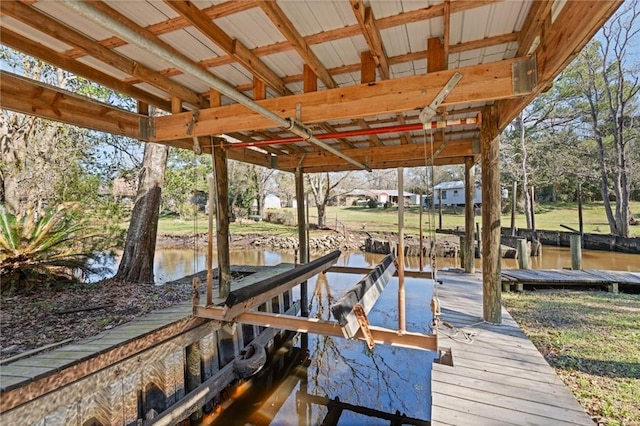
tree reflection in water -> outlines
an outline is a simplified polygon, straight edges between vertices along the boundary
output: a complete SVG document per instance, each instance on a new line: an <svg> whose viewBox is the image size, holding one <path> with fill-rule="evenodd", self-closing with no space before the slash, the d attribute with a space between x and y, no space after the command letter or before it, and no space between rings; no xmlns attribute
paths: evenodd
<svg viewBox="0 0 640 426"><path fill-rule="evenodd" d="M426 419L430 418L430 385L431 363L436 355L428 352L378 345L370 352L364 342L316 335L309 335L311 362L307 372L308 382L306 392L313 395L326 396L332 399L338 397L341 401L390 413L400 412L412 417ZM358 281L360 276L328 273L318 275L310 302L310 316L318 319L332 320L329 308L336 298ZM425 289L429 286L416 280L407 280L408 324L419 326L411 331L428 331L431 318L417 318L429 312L430 290L428 295ZM397 280L393 278L368 316L372 324L397 329ZM309 416L303 424L321 424L328 411L326 407L314 405L310 409ZM344 412L340 422L345 421L349 413ZM377 420L384 424L389 421Z"/></svg>
<svg viewBox="0 0 640 426"><path fill-rule="evenodd" d="M276 359L265 371L264 388L257 382L249 388L256 391L254 395L245 395L226 407L214 424L235 425L320 425L326 420L329 424L348 425L375 424L389 425L391 421L371 416L376 414L357 412L362 407L392 414L398 412L415 419L429 420L431 408L431 367L435 354L430 352L380 345L369 351L364 341L355 341L318 335L301 335L290 352L295 356L285 362L292 362L288 367ZM332 321L329 306L360 279L359 275L326 273L309 280L309 317ZM431 321L430 317L431 281L407 279L405 283L407 306L407 324L410 331L428 332ZM368 316L371 324L397 330L397 279L392 278ZM301 358L308 348L310 359L305 363ZM290 372L284 377L279 373L283 368Z"/></svg>

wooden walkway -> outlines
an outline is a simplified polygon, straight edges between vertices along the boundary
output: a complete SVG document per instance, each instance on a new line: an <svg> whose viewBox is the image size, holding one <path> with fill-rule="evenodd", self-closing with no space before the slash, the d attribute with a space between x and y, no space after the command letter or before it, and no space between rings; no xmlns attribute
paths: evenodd
<svg viewBox="0 0 640 426"><path fill-rule="evenodd" d="M144 345L144 341L155 338L159 343L164 337L155 337L151 334L166 327L165 333L169 336L193 327L201 322L206 322L192 317L192 301L180 303L164 309L154 311L115 328L56 349L11 362L4 360L0 369L0 394L22 387L30 383L52 376L89 359L95 359L94 363L96 371L134 354L139 352ZM287 263L267 267L259 266L240 266L232 265L232 272L250 274L242 279L233 281L230 289L234 290L291 269L294 265ZM103 365L98 365L100 360L99 356L106 358ZM220 303L225 299L215 298Z"/></svg>
<svg viewBox="0 0 640 426"><path fill-rule="evenodd" d="M442 320L439 332L439 346L452 349L453 366L434 364L432 375L432 425L594 425L592 421L567 388L504 308L502 312L502 325L493 325L482 322L482 280L479 274L472 275L450 272L441 272L437 277L443 281L443 285L438 285L438 296L441 302Z"/></svg>
<svg viewBox="0 0 640 426"><path fill-rule="evenodd" d="M604 287L611 291L617 292L618 288L633 287L640 288L640 273L620 271L600 270L571 270L563 269L541 270L529 270L515 269L513 270L502 270L501 274L502 278L503 287L506 291L515 286L519 291L525 285L553 287L556 286L583 286Z"/></svg>

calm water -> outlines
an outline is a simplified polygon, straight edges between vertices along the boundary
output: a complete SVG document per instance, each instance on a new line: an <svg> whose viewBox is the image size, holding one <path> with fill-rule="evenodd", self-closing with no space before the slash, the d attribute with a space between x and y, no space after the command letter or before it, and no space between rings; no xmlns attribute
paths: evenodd
<svg viewBox="0 0 640 426"><path fill-rule="evenodd" d="M402 412L409 417L429 420L431 407L431 368L435 353L380 345L369 352L364 342L309 334L306 338L299 338L292 350L309 350L309 366L299 365L280 380L271 379L275 384L266 390L255 386L244 392L256 395L242 395L232 398L233 402L218 415L209 416L207 424L218 425L270 424L275 425L320 425L330 411L327 405L320 402L337 398L343 403L362 408L374 409L386 413ZM309 280L310 316L331 321L330 304L360 279L359 275L328 273ZM430 304L433 283L429 280L405 279L407 307L407 331L430 332L431 317ZM371 324L397 330L397 280L392 278L368 316ZM390 425L389 421L348 410L342 411L338 425ZM362 254L350 254L342 257L337 265L369 266L371 259ZM294 299L300 297L294 290Z"/></svg>
<svg viewBox="0 0 640 426"><path fill-rule="evenodd" d="M202 252L194 253L193 249L162 249L157 251L154 264L154 273L158 284L169 282L205 269L206 255ZM583 269L595 269L640 272L640 255L590 250L583 250ZM271 251L260 249L239 249L230 252L231 264L248 265L272 265L284 262L293 263L295 259L293 253ZM569 249L560 247L544 246L542 256L531 258L532 269L559 269L571 267L571 258ZM383 256L374 254L357 252L343 254L344 261L351 265L357 263L361 266L372 266L380 262ZM100 273L91 275L89 281L94 282L113 275L117 269L119 256L103 256L98 265L104 270ZM437 268L459 268L459 259L453 258L437 258ZM517 259L502 259L502 269L518 269ZM405 262L406 267L412 269L419 269L419 260L415 257L406 257ZM481 269L481 260L476 258L476 268ZM217 260L214 253L214 267Z"/></svg>
<svg viewBox="0 0 640 426"><path fill-rule="evenodd" d="M205 425L243 425L247 424L280 425L318 425L330 417L330 406L336 407L338 398L343 409L337 425L389 425L389 420L373 417L371 411L363 415L362 410L372 409L384 413L403 413L408 417L425 420L430 419L431 401L431 369L435 353L378 345L370 353L363 342L309 334L295 337L286 351L280 351L276 360L250 386L246 383L231 395L225 409L205 416ZM330 304L360 279L359 275L328 273L309 280L309 303L312 317L330 320ZM157 282L162 283L183 277L205 268L205 254L186 249L165 249L157 251L154 268ZM433 290L432 281L406 278L407 330L426 333L430 332L431 317L430 302ZM584 269L606 269L632 271L640 271L640 256L596 251L583 251ZM392 278L368 316L371 324L397 330L397 279ZM231 264L270 265L295 261L293 254L264 250L245 249L231 251ZM569 267L571 262L569 249L544 246L542 257L532 259L532 267L548 269ZM358 252L343 254L337 264L345 266L375 266L384 256ZM459 259L437 259L438 268L459 267ZM118 258L105 258L106 277L115 271ZM406 268L419 269L418 258L406 258ZM503 268L517 268L517 261L503 258ZM298 287L294 291L294 300L299 298ZM476 265L479 269L482 263L478 259Z"/></svg>

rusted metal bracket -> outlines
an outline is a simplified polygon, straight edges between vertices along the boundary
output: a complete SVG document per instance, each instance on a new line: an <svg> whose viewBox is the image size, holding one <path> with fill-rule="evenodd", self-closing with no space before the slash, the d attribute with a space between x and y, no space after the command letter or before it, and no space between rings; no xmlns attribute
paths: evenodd
<svg viewBox="0 0 640 426"><path fill-rule="evenodd" d="M369 327L369 322L363 307L363 306L359 303L354 306L353 311L356 316L366 343L369 349L369 350L373 350L375 343L373 336Z"/></svg>

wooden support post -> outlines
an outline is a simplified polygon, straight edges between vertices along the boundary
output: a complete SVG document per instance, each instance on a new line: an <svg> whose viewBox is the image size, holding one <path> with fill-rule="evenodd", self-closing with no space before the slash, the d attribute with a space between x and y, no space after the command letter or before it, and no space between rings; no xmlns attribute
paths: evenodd
<svg viewBox="0 0 640 426"><path fill-rule="evenodd" d="M518 264L520 269L526 269L526 270L530 269L530 251L528 250L527 241L525 238L517 239L517 244Z"/></svg>
<svg viewBox="0 0 640 426"><path fill-rule="evenodd" d="M209 205L208 212L208 231L207 254L207 275L206 298L206 305L209 305L213 303L213 242L214 238L213 233L214 226L215 196L215 180L213 174L208 177L208 186L209 190L208 205ZM212 161L214 155L212 149Z"/></svg>
<svg viewBox="0 0 640 426"><path fill-rule="evenodd" d="M475 237L475 241L477 248L477 258L481 258L482 256L482 247L481 234L480 225L478 222L475 224L476 228Z"/></svg>
<svg viewBox="0 0 640 426"><path fill-rule="evenodd" d="M399 333L404 333L406 330L405 305L405 297L404 254L404 175L404 168L399 166L397 170L398 176L398 250L397 262L398 266L398 327Z"/></svg>
<svg viewBox="0 0 640 426"><path fill-rule="evenodd" d="M186 363L185 376L186 393L190 392L196 389L200 385L202 380L201 373L201 356L200 343L196 342L186 347ZM190 421L195 422L202 418L203 412L202 408L200 407L193 412L190 416Z"/></svg>
<svg viewBox="0 0 640 426"><path fill-rule="evenodd" d="M307 242L307 234L305 214L304 176L301 168L297 168L295 172L295 181L296 203L297 216L300 260L300 264L304 264L308 263ZM308 316L308 295L307 282L305 281L301 283L300 290L302 306L302 316Z"/></svg>
<svg viewBox="0 0 640 426"><path fill-rule="evenodd" d="M419 218L419 271L423 272L424 260L424 255L423 232L423 211L424 195L421 190L420 195Z"/></svg>
<svg viewBox="0 0 640 426"><path fill-rule="evenodd" d="M516 231L515 222L516 210L517 204L517 200L516 196L517 192L517 183L514 179L512 186L512 193L511 214L511 236L515 236Z"/></svg>
<svg viewBox="0 0 640 426"><path fill-rule="evenodd" d="M610 283L612 284L608 284L607 289L608 287L608 292L616 294L620 293L619 292L619 287L618 283Z"/></svg>
<svg viewBox="0 0 640 426"><path fill-rule="evenodd" d="M221 146L225 139L220 138L212 138L213 146L212 150L213 154L213 160L216 188L216 201L217 205L216 214L216 233L218 268L218 281L219 285L218 294L220 298L226 298L229 294L231 281L229 245L229 230L228 189L227 156L226 152Z"/></svg>
<svg viewBox="0 0 640 426"><path fill-rule="evenodd" d="M443 205L442 200L442 189L440 189L438 190L439 210L439 225L438 229L442 229L442 205Z"/></svg>
<svg viewBox="0 0 640 426"><path fill-rule="evenodd" d="M500 240L500 175L499 152L498 112L495 105L484 109L482 114L483 118L480 137L481 141L482 175L482 198L483 202L482 217L482 252L483 294L483 320L493 323L501 323L501 293L500 289L501 275Z"/></svg>
<svg viewBox="0 0 640 426"><path fill-rule="evenodd" d="M466 250L466 242L467 240L465 236L461 236L459 237L460 243L460 249L459 253L460 257L460 268L464 268L466 264L465 262Z"/></svg>
<svg viewBox="0 0 640 426"><path fill-rule="evenodd" d="M474 233L474 216L475 174L473 157L465 157L465 245L460 248L465 252L462 266L466 273L475 273L475 255L474 250L475 246L473 237Z"/></svg>
<svg viewBox="0 0 640 426"><path fill-rule="evenodd" d="M578 211L579 226L579 230L581 239L582 241L584 238L583 215L582 202L582 185L580 182L578 185L577 195Z"/></svg>
<svg viewBox="0 0 640 426"><path fill-rule="evenodd" d="M579 234L571 234L570 237L570 247L572 263L571 270L582 270L582 263L581 239Z"/></svg>

